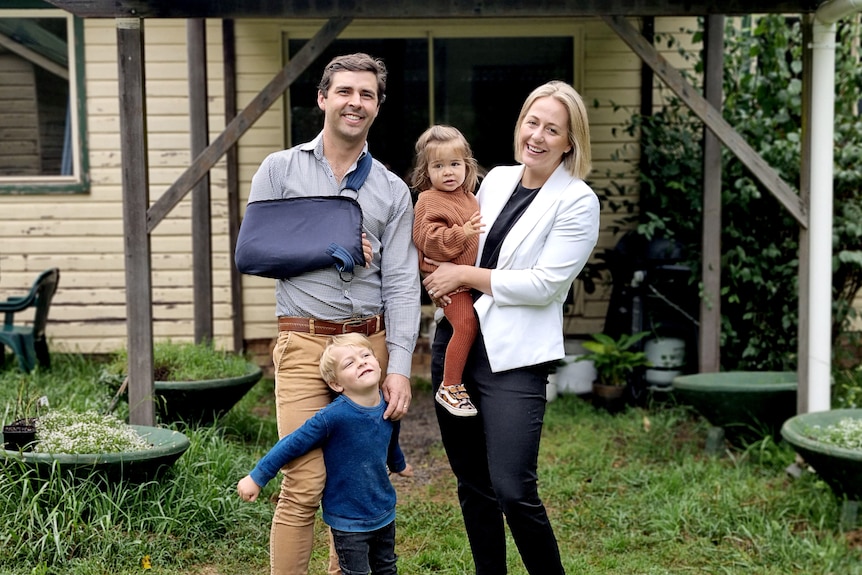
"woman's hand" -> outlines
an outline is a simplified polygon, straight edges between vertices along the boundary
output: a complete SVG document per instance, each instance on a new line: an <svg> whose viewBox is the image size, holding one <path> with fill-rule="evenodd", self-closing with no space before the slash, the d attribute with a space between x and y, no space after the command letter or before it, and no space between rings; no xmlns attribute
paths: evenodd
<svg viewBox="0 0 862 575"><path fill-rule="evenodd" d="M424 261L438 267L435 271L425 277L423 284L435 304L440 307L445 307L452 302L448 294L450 294L462 286L488 294L493 295L491 285L491 269L477 267L470 265L459 265L448 262L441 262L425 257Z"/></svg>
<svg viewBox="0 0 862 575"><path fill-rule="evenodd" d="M458 265L447 262L441 262L425 257L424 262L437 266L435 271L425 277L423 284L435 305L439 307L445 307L451 303L451 299L448 294L460 287L463 284L458 283L457 272Z"/></svg>

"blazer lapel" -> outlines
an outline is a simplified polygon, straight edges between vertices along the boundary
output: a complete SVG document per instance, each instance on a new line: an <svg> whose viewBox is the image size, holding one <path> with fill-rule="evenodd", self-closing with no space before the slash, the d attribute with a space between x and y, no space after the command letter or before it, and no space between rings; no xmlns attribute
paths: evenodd
<svg viewBox="0 0 862 575"><path fill-rule="evenodd" d="M517 248L531 232L537 228L544 215L557 204L559 197L566 189L574 177L567 172L564 166L560 164L540 190L530 205L512 228L501 246L498 268L505 268L509 266Z"/></svg>
<svg viewBox="0 0 862 575"><path fill-rule="evenodd" d="M481 191L480 202L482 221L486 225L485 232L479 235L478 253L475 265L479 265L488 233L519 182L523 171L523 164L495 168L498 172L496 181L488 180L490 186ZM489 176L493 175L493 169Z"/></svg>

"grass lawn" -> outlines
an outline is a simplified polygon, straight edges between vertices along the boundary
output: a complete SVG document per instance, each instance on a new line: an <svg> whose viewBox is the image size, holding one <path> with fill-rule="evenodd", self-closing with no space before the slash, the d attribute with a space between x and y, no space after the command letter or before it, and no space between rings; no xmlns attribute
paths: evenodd
<svg viewBox="0 0 862 575"><path fill-rule="evenodd" d="M841 530L841 504L813 472L793 480L784 471L795 457L790 447L766 439L743 450L730 449L720 456L709 456L703 450L709 425L684 408L665 404L609 416L578 397L564 396L548 405L540 462L540 488L556 530L567 571L571 574L773 574L862 575L862 530ZM277 439L272 402L272 381L264 379L216 426L185 430L192 446L159 482L101 488L94 482L68 480L59 472L46 480L23 477L18 466L0 467L0 575L179 575L244 575L268 573L269 525L278 481L271 481L256 504L242 503L235 492L235 483ZM403 447L417 474L413 479L397 478L399 572L406 575L473 573L472 562L455 496L455 485L439 443L428 382L416 380L414 403L402 433ZM31 397L47 394L52 406L105 410L116 390L116 378L106 377L101 364L77 356L57 354L51 371L20 374L10 356L0 372L0 410L4 424L13 420L18 390ZM320 527L310 573L325 573L327 551L325 531ZM512 543L509 563L511 575L526 575ZM128 409L121 403L117 413L123 416Z"/></svg>

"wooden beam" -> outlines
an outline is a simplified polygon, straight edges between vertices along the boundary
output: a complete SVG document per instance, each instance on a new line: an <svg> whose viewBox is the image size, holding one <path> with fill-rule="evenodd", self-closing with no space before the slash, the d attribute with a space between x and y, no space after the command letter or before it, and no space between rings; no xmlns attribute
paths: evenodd
<svg viewBox="0 0 862 575"><path fill-rule="evenodd" d="M685 16L715 14L799 13L813 12L820 3L816 0L669 0L665 1L643 0L402 0L114 0L47 0L53 5L85 18L97 17L108 18L127 17L150 18L240 18L248 17L313 18L325 19L344 16L359 18L446 18L595 16L613 14L632 16Z"/></svg>
<svg viewBox="0 0 862 575"><path fill-rule="evenodd" d="M339 17L331 19L307 42L297 54L270 82L252 101L244 110L231 121L213 143L197 156L191 165L148 210L148 232L152 231L186 194L238 140L269 108L276 100L337 37L353 20L348 17Z"/></svg>
<svg viewBox="0 0 862 575"><path fill-rule="evenodd" d="M192 228L194 337L195 343L211 342L213 338L213 298L210 179L208 171L193 188L191 212ZM206 22L203 18L187 20L187 36L190 136L190 145L191 157L196 157L205 150L209 142L206 33Z"/></svg>
<svg viewBox="0 0 862 575"><path fill-rule="evenodd" d="M648 44L633 26L620 16L603 16L604 20L632 49L706 125L737 157L748 169L785 208L796 220L801 227L807 228L808 224L807 206L798 195L780 176L723 118L720 113L683 78L682 74L671 65L652 45Z"/></svg>
<svg viewBox="0 0 862 575"><path fill-rule="evenodd" d="M721 297L721 254L722 208L721 200L722 180L721 146L719 140L711 130L705 127L703 146L702 265L703 294L700 306L699 349L699 373L711 373L720 371ZM704 60L705 64L704 89L706 100L717 109L721 108L723 98L724 16L710 16L706 17L704 45Z"/></svg>
<svg viewBox="0 0 862 575"><path fill-rule="evenodd" d="M798 258L799 264L797 293L798 291L797 362L797 413L809 413L809 377L810 291L809 287L810 271L810 246L809 229L801 228L799 232L799 251ZM800 197L808 206L811 198L811 165L812 135L811 129L813 92L813 52L812 48L814 16L807 16L802 19L802 44L805 48L802 55L802 129L800 179Z"/></svg>
<svg viewBox="0 0 862 575"><path fill-rule="evenodd" d="M4 47L24 59L67 81L69 80L69 74L68 69L60 65L23 45L0 32L0 47Z"/></svg>
<svg viewBox="0 0 862 575"><path fill-rule="evenodd" d="M226 177L229 245L228 252L230 268L231 316L232 321L233 351L244 352L244 316L242 282L242 277L235 264L234 260L241 214L239 182L238 153L237 146L233 145L226 151ZM233 20L223 20L222 28L225 125L229 124L237 115L237 72L235 26Z"/></svg>
<svg viewBox="0 0 862 575"><path fill-rule="evenodd" d="M131 18L117 19L117 57L119 70L120 126L120 142L123 161L122 180L123 211L124 221L128 367L130 424L155 425L154 398L151 255L150 238L146 223L146 215L149 198L146 113L144 39L143 20Z"/></svg>

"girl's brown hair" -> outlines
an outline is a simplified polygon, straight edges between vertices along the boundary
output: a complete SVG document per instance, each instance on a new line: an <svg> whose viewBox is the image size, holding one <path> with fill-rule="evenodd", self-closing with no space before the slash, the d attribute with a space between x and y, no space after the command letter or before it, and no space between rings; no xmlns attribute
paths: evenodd
<svg viewBox="0 0 862 575"><path fill-rule="evenodd" d="M432 188L428 167L436 152L441 149L450 149L464 158L466 170L466 176L462 187L469 193L473 193L477 185L478 179L478 164L466 139L458 129L447 125L434 125L427 129L418 139L415 145L416 163L412 176L412 187L420 192Z"/></svg>

